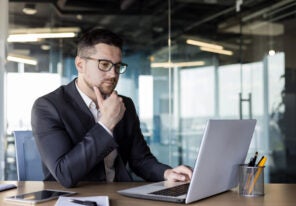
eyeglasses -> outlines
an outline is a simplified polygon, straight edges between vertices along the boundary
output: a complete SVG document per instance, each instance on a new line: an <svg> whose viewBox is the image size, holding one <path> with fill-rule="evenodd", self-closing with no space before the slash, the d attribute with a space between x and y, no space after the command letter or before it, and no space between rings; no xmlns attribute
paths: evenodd
<svg viewBox="0 0 296 206"><path fill-rule="evenodd" d="M80 57L82 58L90 60L93 60L98 62L98 69L102 71L106 72L110 71L113 66L114 66L115 70L116 73L121 74L125 72L128 65L124 63L120 62L121 63L113 63L112 61L103 59L97 59L89 57Z"/></svg>

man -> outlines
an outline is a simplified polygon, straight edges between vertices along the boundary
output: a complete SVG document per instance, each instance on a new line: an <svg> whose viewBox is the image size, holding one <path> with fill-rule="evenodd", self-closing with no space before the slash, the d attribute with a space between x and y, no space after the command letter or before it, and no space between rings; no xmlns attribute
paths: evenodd
<svg viewBox="0 0 296 206"><path fill-rule="evenodd" d="M173 169L165 164L159 163L150 151L141 133L139 121L133 102L130 98L118 95L115 90L120 74L124 72L127 65L121 62L122 58L122 41L120 37L110 31L103 29L95 29L88 32L81 37L78 43L77 56L75 60L78 77L68 84L36 100L32 109L32 128L35 139L42 158L45 180L56 180L65 187L73 187L80 181L128 181L132 180L126 168L127 163L134 173L148 181L159 181L163 180L178 181L188 181L191 177L191 170L185 166L180 166Z"/></svg>

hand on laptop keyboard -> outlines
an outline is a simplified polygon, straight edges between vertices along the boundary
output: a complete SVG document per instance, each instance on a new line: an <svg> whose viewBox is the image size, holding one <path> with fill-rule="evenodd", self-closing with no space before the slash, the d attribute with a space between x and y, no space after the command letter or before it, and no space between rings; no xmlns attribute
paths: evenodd
<svg viewBox="0 0 296 206"><path fill-rule="evenodd" d="M172 169L169 169L165 171L164 176L165 180L176 182L179 181L186 182L191 180L192 174L192 169L190 167L183 165L176 167Z"/></svg>

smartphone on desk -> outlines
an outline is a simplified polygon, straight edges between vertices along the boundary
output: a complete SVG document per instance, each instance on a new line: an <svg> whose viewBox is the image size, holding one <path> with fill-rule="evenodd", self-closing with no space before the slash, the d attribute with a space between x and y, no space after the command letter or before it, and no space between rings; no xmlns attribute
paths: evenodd
<svg viewBox="0 0 296 206"><path fill-rule="evenodd" d="M76 194L76 192L69 191L55 190L51 190L45 189L47 190L42 190L28 193L20 194L13 196L5 197L5 200L19 202L24 203L28 203L33 204L42 202L58 198L60 196L67 196Z"/></svg>

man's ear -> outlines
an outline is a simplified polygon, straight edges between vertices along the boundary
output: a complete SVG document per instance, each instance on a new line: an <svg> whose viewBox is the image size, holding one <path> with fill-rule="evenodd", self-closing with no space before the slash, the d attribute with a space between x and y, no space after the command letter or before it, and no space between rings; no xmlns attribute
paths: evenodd
<svg viewBox="0 0 296 206"><path fill-rule="evenodd" d="M84 63L85 63L84 59L78 56L76 56L75 60L75 64L76 68L79 73L83 73L84 69Z"/></svg>

